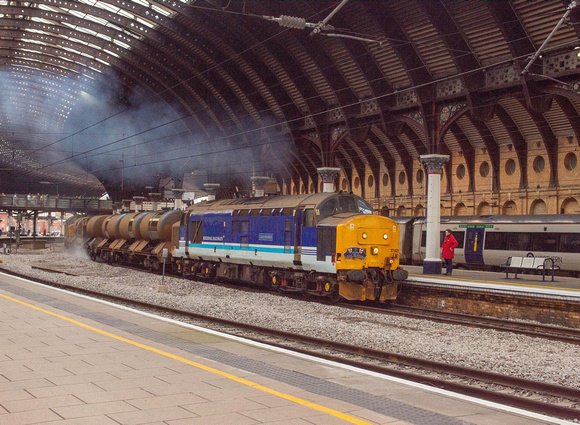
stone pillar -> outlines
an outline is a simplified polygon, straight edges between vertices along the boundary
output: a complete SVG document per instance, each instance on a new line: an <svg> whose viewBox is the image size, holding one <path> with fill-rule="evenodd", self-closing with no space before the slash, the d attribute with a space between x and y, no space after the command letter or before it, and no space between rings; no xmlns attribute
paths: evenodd
<svg viewBox="0 0 580 425"><path fill-rule="evenodd" d="M157 211L158 207L158 203L161 198L161 193L149 193L148 195L150 200L152 203L152 211Z"/></svg>
<svg viewBox="0 0 580 425"><path fill-rule="evenodd" d="M179 210L183 209L182 196L185 191L186 190L182 189L173 188L172 191L174 195L174 208L175 210Z"/></svg>
<svg viewBox="0 0 580 425"><path fill-rule="evenodd" d="M123 201L122 199L122 203L123 209L121 210L129 213L132 200L130 199L124 199ZM120 210L119 212L121 212Z"/></svg>
<svg viewBox="0 0 580 425"><path fill-rule="evenodd" d="M322 178L323 182L323 193L331 192L336 192L335 182L340 174L340 168L328 167L322 167L316 169Z"/></svg>
<svg viewBox="0 0 580 425"><path fill-rule="evenodd" d="M256 197L262 197L265 195L264 188L265 184L271 179L269 177L259 176L254 176L250 178L250 179L252 183L253 191L253 196Z"/></svg>
<svg viewBox="0 0 580 425"><path fill-rule="evenodd" d="M143 204L145 197L141 196L135 196L134 195L133 200L135 203L135 212L138 212L143 210Z"/></svg>
<svg viewBox="0 0 580 425"><path fill-rule="evenodd" d="M215 195L217 191L220 186L220 184L205 183L204 185L204 189L208 194L208 201L216 200L215 199Z"/></svg>
<svg viewBox="0 0 580 425"><path fill-rule="evenodd" d="M450 157L447 155L429 154L431 155L421 155L420 159L427 169L428 179L428 197L426 227L426 256L423 263L423 274L441 274L442 266L440 251L440 189L440 179L443 165L449 161Z"/></svg>

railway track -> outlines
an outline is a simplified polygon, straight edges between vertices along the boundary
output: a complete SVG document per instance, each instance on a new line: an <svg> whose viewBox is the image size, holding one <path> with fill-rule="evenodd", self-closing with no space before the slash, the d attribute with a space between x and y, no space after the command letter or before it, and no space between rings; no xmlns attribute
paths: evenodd
<svg viewBox="0 0 580 425"><path fill-rule="evenodd" d="M48 285L144 310L151 311L176 319L208 327L209 322L212 328L245 337L255 341L326 359L395 377L425 384L455 392L564 419L572 420L580 418L580 389L533 381L505 375L402 355L369 348L362 347L246 324L140 302L113 295L86 290L45 280L33 278L17 273L13 273L2 270L6 273L29 279Z"/></svg>
<svg viewBox="0 0 580 425"><path fill-rule="evenodd" d="M387 309L383 308L366 306L346 304L345 307L382 314L395 315L410 318L435 321L440 323L444 323L488 329L519 334L534 337L575 344L580 344L580 329L571 328L524 322L517 322L510 320L488 317L473 316L473 315L422 309L404 306L390 305Z"/></svg>
<svg viewBox="0 0 580 425"><path fill-rule="evenodd" d="M522 322L483 316L475 316L467 314L448 312L415 308L407 306L399 306L391 304L387 307L375 307L344 302L346 303L339 303L342 307L356 310L367 311L380 314L394 315L409 318L434 321L443 323L480 328L512 333L562 342L576 344L580 344L580 329L561 327L536 323ZM265 288L258 288L250 286L219 282L218 284L229 288L251 292L263 292ZM77 276L76 274L37 266L32 267L36 269L56 273L61 273L72 276ZM122 267L137 271L155 274L159 273L136 267L123 265ZM302 295L293 293L280 293L279 296L302 297ZM329 303L328 301L317 299L312 299L313 302Z"/></svg>

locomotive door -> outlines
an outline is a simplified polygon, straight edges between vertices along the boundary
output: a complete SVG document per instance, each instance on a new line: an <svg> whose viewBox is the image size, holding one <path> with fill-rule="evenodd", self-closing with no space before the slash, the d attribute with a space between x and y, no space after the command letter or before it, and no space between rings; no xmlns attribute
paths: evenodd
<svg viewBox="0 0 580 425"><path fill-rule="evenodd" d="M295 217L294 240L294 262L293 260L294 265L302 265L301 259L302 243L302 235L303 219L304 207L298 207L295 212Z"/></svg>
<svg viewBox="0 0 580 425"><path fill-rule="evenodd" d="M484 232L484 228L467 228L465 236L465 246L464 250L465 254L465 260L467 264L483 264L483 248Z"/></svg>

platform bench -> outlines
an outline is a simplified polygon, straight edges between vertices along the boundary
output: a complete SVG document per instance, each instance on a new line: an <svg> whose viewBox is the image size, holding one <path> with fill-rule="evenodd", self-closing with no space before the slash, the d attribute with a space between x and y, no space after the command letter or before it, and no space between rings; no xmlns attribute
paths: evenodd
<svg viewBox="0 0 580 425"><path fill-rule="evenodd" d="M539 257L508 257L506 263L500 265L500 269L505 270L507 279L510 272L514 272L514 278L518 279L518 273L522 273L527 270L536 271L534 272L542 271L542 280L545 280L546 270L551 270L552 281L554 281L554 271L559 270L561 267L554 265L553 258Z"/></svg>

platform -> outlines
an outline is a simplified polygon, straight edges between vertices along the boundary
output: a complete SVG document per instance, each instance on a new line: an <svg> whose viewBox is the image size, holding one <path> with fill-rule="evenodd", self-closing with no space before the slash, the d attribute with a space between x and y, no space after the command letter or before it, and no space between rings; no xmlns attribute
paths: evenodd
<svg viewBox="0 0 580 425"><path fill-rule="evenodd" d="M459 268L454 268L452 275L439 275L423 274L423 270L422 266L414 266L404 265L403 268L409 272L409 281L447 284L492 289L497 289L508 290L516 292L528 292L547 295L551 294L580 299L580 279L575 277L555 276L554 281L551 281L551 275L542 281L542 275L526 274L518 274L518 279L514 278L514 273L510 273L507 279L505 272L498 272L475 270L467 270Z"/></svg>
<svg viewBox="0 0 580 425"><path fill-rule="evenodd" d="M393 379L268 347L175 322L45 287L17 278L0 275L0 424L100 424L168 424L173 425L250 424L282 424L287 425L330 424L526 424L567 423L451 394L441 390Z"/></svg>

